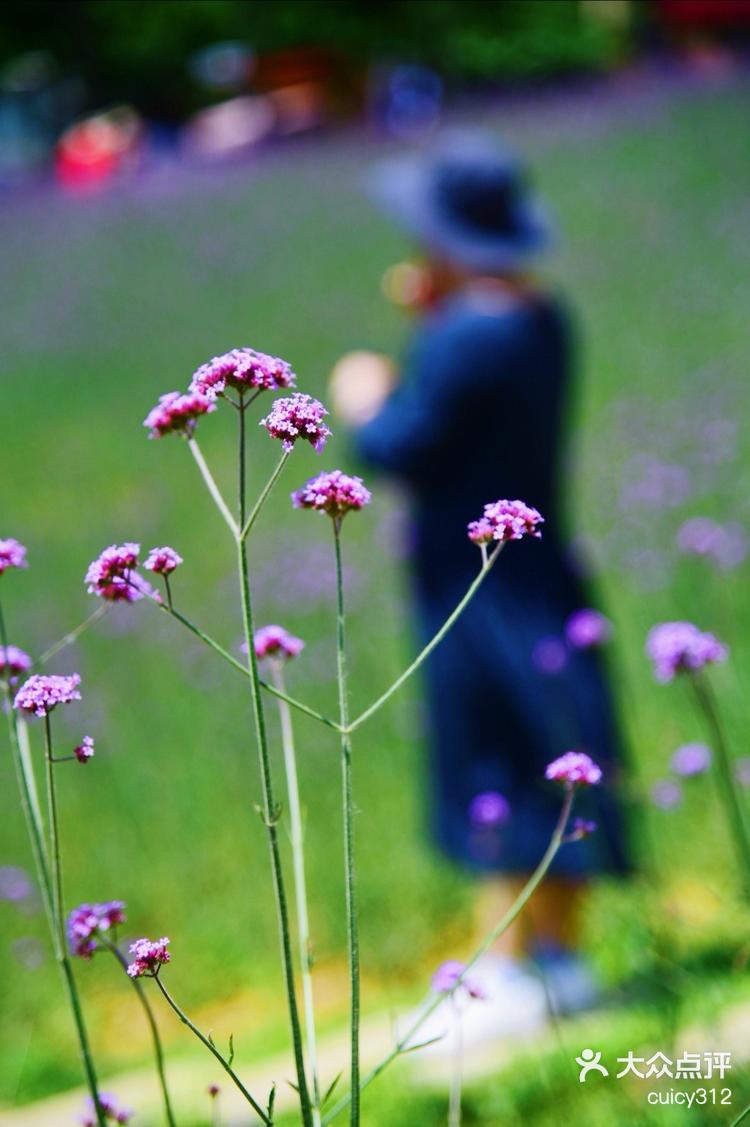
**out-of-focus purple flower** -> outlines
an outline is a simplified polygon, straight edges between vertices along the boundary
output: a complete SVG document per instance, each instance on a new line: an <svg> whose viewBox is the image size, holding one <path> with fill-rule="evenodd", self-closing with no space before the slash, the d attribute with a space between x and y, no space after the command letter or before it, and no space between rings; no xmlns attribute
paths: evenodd
<svg viewBox="0 0 750 1127"><path fill-rule="evenodd" d="M447 994L453 992L457 987L464 991L471 997L484 1000L487 996L483 986L476 978L470 975L466 975L462 978L466 969L466 965L458 960L448 960L441 964L433 974L431 981L432 988L436 993Z"/></svg>
<svg viewBox="0 0 750 1127"><path fill-rule="evenodd" d="M143 567L148 570L156 574L167 575L171 574L176 568L184 562L182 558L173 548L166 546L151 549L148 556L144 562Z"/></svg>
<svg viewBox="0 0 750 1127"><path fill-rule="evenodd" d="M677 621L658 624L650 630L646 644L646 652L653 662L656 680L666 683L672 680L677 673L685 671L690 672L698 671L708 664L725 661L729 649L712 634L700 630L690 622Z"/></svg>
<svg viewBox="0 0 750 1127"><path fill-rule="evenodd" d="M207 1091L208 1094L211 1099L216 1099L220 1093L220 1089L219 1085L213 1083L208 1086Z"/></svg>
<svg viewBox="0 0 750 1127"><path fill-rule="evenodd" d="M85 764L95 755L95 747L93 738L89 736L84 736L80 744L73 749L73 753L78 762Z"/></svg>
<svg viewBox="0 0 750 1127"><path fill-rule="evenodd" d="M133 1110L119 1106L115 1097L108 1093L98 1093L99 1104L106 1120L121 1125L127 1125L130 1121L134 1114ZM81 1127L96 1127L97 1120L94 1103L91 1097L87 1097L86 1104L86 1110L81 1120Z"/></svg>
<svg viewBox="0 0 750 1127"><path fill-rule="evenodd" d="M81 904L68 915L67 932L70 949L73 955L89 960L97 949L96 937L99 932L107 931L125 922L125 905L123 901L116 900L97 904Z"/></svg>
<svg viewBox="0 0 750 1127"><path fill-rule="evenodd" d="M651 787L650 795L652 803L659 808L665 810L669 810L674 808L680 804L682 800L682 789L678 783L672 780L660 780Z"/></svg>
<svg viewBox="0 0 750 1127"><path fill-rule="evenodd" d="M254 636L254 645L256 656L260 660L270 657L282 657L286 659L291 659L299 655L304 647L304 641L292 635L281 626L274 624L270 624L257 630ZM243 644L243 650L247 653L247 645Z"/></svg>
<svg viewBox="0 0 750 1127"><path fill-rule="evenodd" d="M472 800L469 807L469 817L471 824L478 828L496 828L502 825L509 819L511 812L511 806L507 799L499 792L487 791L476 795Z"/></svg>
<svg viewBox="0 0 750 1127"><path fill-rule="evenodd" d="M298 439L309 441L317 453L321 452L331 434L330 430L323 421L328 412L321 402L308 395L296 393L289 397L279 399L274 402L268 415L258 424L265 428L271 437L281 440L283 449L289 453Z"/></svg>
<svg viewBox="0 0 750 1127"><path fill-rule="evenodd" d="M735 762L735 775L739 783L744 786L750 787L750 757L739 757Z"/></svg>
<svg viewBox="0 0 750 1127"><path fill-rule="evenodd" d="M565 625L565 635L570 645L577 649L588 649L600 646L607 642L611 637L612 629L610 621L600 612L592 608L583 608L573 613L568 619Z"/></svg>
<svg viewBox="0 0 750 1127"><path fill-rule="evenodd" d="M557 781L570 785L595 785L599 783L602 777L601 768L585 753L573 751L569 751L553 761L546 767L545 776L548 780Z"/></svg>
<svg viewBox="0 0 750 1127"><path fill-rule="evenodd" d="M102 551L98 557L89 565L84 581L90 594L94 594L106 600L133 602L143 597L134 573L138 563L140 545L135 543L125 543L121 545L111 545Z"/></svg>
<svg viewBox="0 0 750 1127"><path fill-rule="evenodd" d="M747 556L749 548L747 532L738 524L733 522L723 526L709 517L695 517L686 521L678 531L677 540L679 548L685 553L709 559L723 569L727 570L742 563Z"/></svg>
<svg viewBox="0 0 750 1127"><path fill-rule="evenodd" d="M311 479L303 487L291 494L294 507L299 508L312 509L326 513L335 519L341 519L347 512L360 510L371 501L371 493L364 485L361 477L348 475L340 470L334 470L329 472L323 472Z"/></svg>
<svg viewBox="0 0 750 1127"><path fill-rule="evenodd" d="M67 676L33 674L21 687L14 698L14 708L43 717L47 716L57 705L70 703L82 699L78 689L81 679L78 673Z"/></svg>
<svg viewBox="0 0 750 1127"><path fill-rule="evenodd" d="M691 488L691 480L689 470L682 465L664 462L654 456L646 454L635 454L625 468L625 476L630 477L621 488L619 503L620 509L626 511L635 507L674 508L684 503L690 494Z"/></svg>
<svg viewBox="0 0 750 1127"><path fill-rule="evenodd" d="M26 673L31 667L32 661L29 655L15 645L9 644L6 648L0 645L0 678L12 684L20 675Z"/></svg>
<svg viewBox="0 0 750 1127"><path fill-rule="evenodd" d="M152 941L147 938L141 938L129 946L129 953L134 956L133 961L127 966L127 972L130 977L137 978L146 975L153 975L157 974L161 966L171 961L171 956L167 948L170 942L169 937L163 937L156 941Z"/></svg>
<svg viewBox="0 0 750 1127"><path fill-rule="evenodd" d="M548 636L541 639L535 644L531 655L534 666L541 672L549 676L555 676L562 672L567 663L568 655L562 640L554 636Z"/></svg>
<svg viewBox="0 0 750 1127"><path fill-rule="evenodd" d="M671 766L674 773L685 778L703 773L711 766L712 755L710 748L702 743L697 742L684 745L676 749L671 758Z"/></svg>
<svg viewBox="0 0 750 1127"><path fill-rule="evenodd" d="M149 438L158 438L174 433L190 436L195 429L198 420L201 416L215 411L216 405L211 399L194 391L184 394L174 391L161 396L158 403L145 418L143 425L149 429Z"/></svg>
<svg viewBox="0 0 750 1127"><path fill-rule="evenodd" d="M246 347L234 349L203 364L193 375L190 386L191 390L202 394L212 399L222 394L228 386L240 393L250 390L295 388L296 378L290 365L282 359L270 356Z"/></svg>
<svg viewBox="0 0 750 1127"><path fill-rule="evenodd" d="M24 568L28 566L26 558L27 550L20 542L12 538L0 539L0 575L12 568Z"/></svg>
<svg viewBox="0 0 750 1127"><path fill-rule="evenodd" d="M26 900L33 894L34 887L28 875L21 867L6 865L0 867L0 899L16 903Z"/></svg>
<svg viewBox="0 0 750 1127"><path fill-rule="evenodd" d="M502 542L521 539L527 535L540 539L542 535L540 526L545 520L538 511L519 500L499 500L485 505L482 517L470 523L467 528L469 539L476 544L484 544L494 541Z"/></svg>
<svg viewBox="0 0 750 1127"><path fill-rule="evenodd" d="M584 839L590 836L597 831L598 827L597 822L578 817L573 820L568 836L568 841L576 841Z"/></svg>

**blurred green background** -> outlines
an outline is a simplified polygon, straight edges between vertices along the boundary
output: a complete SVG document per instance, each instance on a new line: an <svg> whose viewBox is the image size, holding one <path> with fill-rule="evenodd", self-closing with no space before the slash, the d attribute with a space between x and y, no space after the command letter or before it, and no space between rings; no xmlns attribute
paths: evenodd
<svg viewBox="0 0 750 1127"><path fill-rule="evenodd" d="M408 327L380 297L379 276L408 247L361 196L366 162L392 149L347 135L328 135L260 161L208 173L152 174L93 198L65 198L42 188L0 210L4 328L0 445L3 455L2 532L28 544L31 569L6 576L2 592L11 641L37 653L94 609L81 581L89 561L108 543L172 544L186 559L175 584L179 607L234 649L241 636L231 547L181 441L149 442L140 422L160 393L184 386L199 362L243 343L289 358L304 390L325 398L327 372L343 351L363 347L398 353ZM615 626L618 695L629 742L647 785L663 777L675 746L704 736L680 685L656 687L643 656L644 635L654 621L682 616L718 632L732 646L732 661L714 675L733 747L745 752L749 620L746 565L724 571L679 555L674 540L682 520L697 514L748 524L747 367L750 346L747 85L743 80L661 83L638 75L591 98L581 91L455 118L487 125L523 148L564 234L549 276L566 290L580 319L582 375L570 485L575 528L585 541ZM126 899L130 932L173 937L172 991L222 1037L233 1028L245 1054L284 1048L274 917L262 829L254 810L259 786L242 682L168 620L141 605L117 610L50 666L56 672L81 671L83 702L55 720L60 740L93 734L98 756L91 766L59 773L68 901ZM586 943L617 1003L598 1033L615 1051L660 1046L675 1022L716 1019L722 1008L747 996L748 913L738 904L731 856L708 780L697 780L676 811L650 811L660 872L655 920L676 972L654 987L650 897L642 880L598 889L589 913ZM365 1008L400 1006L420 993L435 962L464 950L472 935L472 884L433 853L425 835L420 686L412 684L355 739ZM336 434L322 458L297 449L251 545L258 622L280 621L309 644L288 675L294 694L334 712L332 546L325 521L291 509L287 494L317 468L352 467L345 433ZM69 1025L40 917L1 902L3 1024L0 1033L0 1101L15 1106L80 1081ZM377 480L373 506L346 527L353 707L363 706L400 671L413 651L401 543L404 499ZM345 1007L338 759L334 738L302 718L297 726L324 1028L335 1028ZM466 1123L594 1123L678 1122L679 1109L650 1109L623 1088L578 1092L568 1063L581 1044L566 1056L555 1046L468 1094ZM79 972L103 1075L148 1061L148 1045L125 985L99 957ZM407 1094L399 1074L368 1097L366 1122L374 1127L443 1123L444 1096ZM0 862L31 866L10 764L1 757ZM222 410L200 425L200 443L228 492L233 483L235 416ZM278 451L260 431L251 452L251 482L264 483ZM165 1013L162 1022L171 1054L191 1048ZM738 1101L750 1088L738 1058L732 1084ZM725 1109L706 1108L690 1122L726 1122Z"/></svg>

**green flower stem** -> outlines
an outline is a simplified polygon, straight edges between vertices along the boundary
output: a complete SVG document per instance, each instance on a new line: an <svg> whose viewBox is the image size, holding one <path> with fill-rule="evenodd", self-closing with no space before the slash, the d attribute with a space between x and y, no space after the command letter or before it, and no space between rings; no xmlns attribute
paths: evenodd
<svg viewBox="0 0 750 1127"><path fill-rule="evenodd" d="M85 1075L99 1127L105 1127L104 1113L99 1100L98 1083L79 996L67 948L65 929L62 870L51 734L50 717L46 714L44 720L46 776L48 808L49 851L51 874L52 932L56 958L61 970L76 1028Z"/></svg>
<svg viewBox="0 0 750 1127"><path fill-rule="evenodd" d="M110 603L102 602L97 609L73 630L67 633L50 647L31 664L34 669L43 665L63 649L71 645L91 626L101 619L109 611Z"/></svg>
<svg viewBox="0 0 750 1127"><path fill-rule="evenodd" d="M163 1099L166 1120L169 1127L176 1127L176 1122L171 1104L166 1078L163 1049L156 1021L145 991L139 979L127 976L133 986L144 1011L151 1034L158 1076ZM128 961L114 943L110 941L106 935L99 930L96 939L109 950L127 974Z"/></svg>
<svg viewBox="0 0 750 1127"><path fill-rule="evenodd" d="M731 1127L738 1127L743 1122L750 1116L750 1104L738 1115L738 1117L732 1121Z"/></svg>
<svg viewBox="0 0 750 1127"><path fill-rule="evenodd" d="M467 962L456 982L456 988L460 985L466 975L476 963L514 922L546 875L563 842L564 833L570 816L576 789L568 786L559 818L544 856L513 904L497 924L488 934ZM445 1000L444 995L437 995L423 1010L404 1036L399 1039L393 1048L362 1080L361 1087L362 1091L383 1072L392 1062L412 1048L417 1048L412 1043L424 1022ZM325 1127L350 1104L351 1094L347 1094L323 1117L323 1127Z"/></svg>
<svg viewBox="0 0 750 1127"><path fill-rule="evenodd" d="M254 641L254 628L246 541L237 535L238 566L244 634L247 650L252 712L257 745L262 792L262 814L267 833L277 911L283 975L287 999L298 1091L303 1127L312 1127L312 1115L306 1073L299 1014L296 992L287 899L278 836L279 811L275 802L263 704ZM238 494L239 528L244 527L246 516L245 489L245 443L244 410L239 412L239 483Z"/></svg>
<svg viewBox="0 0 750 1127"><path fill-rule="evenodd" d="M349 730L344 595L341 545L341 518L333 518L336 567L337 610L337 673L341 734L341 753L347 933L350 984L351 1092L350 1121L351 1127L358 1127L360 1120L360 1070L359 1051L360 1029L360 981L358 915L355 878L352 769L352 748Z"/></svg>
<svg viewBox="0 0 750 1127"><path fill-rule="evenodd" d="M248 667L236 658L210 636L173 607L170 607L163 603L155 603L160 609L169 614L212 649L237 671L246 677L251 676ZM285 702L298 711L335 730L340 730L338 723L318 712L309 706L281 691L274 685L258 677L258 681L261 687L270 694Z"/></svg>
<svg viewBox="0 0 750 1127"><path fill-rule="evenodd" d="M286 702L279 699L279 711L282 743L285 765L290 825L290 837L293 861L297 924L305 1021L306 1042L312 1088L312 1116L314 1127L321 1127L320 1098L312 973L313 959L309 920L304 851L304 834L298 783L294 738L290 708ZM272 665L274 683L279 690L284 691L284 676L281 662L274 659Z"/></svg>
<svg viewBox="0 0 750 1127"><path fill-rule="evenodd" d="M699 708L711 732L716 753L715 774L718 790L739 862L744 896L750 899L750 840L732 767L732 762L717 704L710 682L699 673L688 675Z"/></svg>
<svg viewBox="0 0 750 1127"><path fill-rule="evenodd" d="M273 1127L271 1119L244 1085L227 1061L210 1038L203 1034L187 1016L171 996L161 980L160 976L157 974L152 976L165 999L182 1023L187 1026L206 1048L210 1051L230 1077L235 1085L262 1121L269 1127Z"/></svg>
<svg viewBox="0 0 750 1127"><path fill-rule="evenodd" d="M348 726L348 731L352 732L375 714L406 681L414 674L455 623L471 600L488 574L504 545L501 541L488 557L484 552L482 568L455 609L433 637L410 665L388 689Z"/></svg>
<svg viewBox="0 0 750 1127"><path fill-rule="evenodd" d="M212 498L218 510L230 529L234 540L238 540L239 528L230 511L224 499L196 441L193 437L188 437L188 446Z"/></svg>
<svg viewBox="0 0 750 1127"><path fill-rule="evenodd" d="M240 537L242 540L246 539L260 512L283 469L289 457L289 452L285 451L282 455L280 460L260 495L253 509L242 526L240 533Z"/></svg>
<svg viewBox="0 0 750 1127"><path fill-rule="evenodd" d="M463 1068L463 1051L461 1021L461 1015L457 1004L455 991L453 991L450 1000L453 1013L453 1022L456 1033L456 1043L454 1048L453 1069L451 1079L449 1098L448 1127L461 1127Z"/></svg>

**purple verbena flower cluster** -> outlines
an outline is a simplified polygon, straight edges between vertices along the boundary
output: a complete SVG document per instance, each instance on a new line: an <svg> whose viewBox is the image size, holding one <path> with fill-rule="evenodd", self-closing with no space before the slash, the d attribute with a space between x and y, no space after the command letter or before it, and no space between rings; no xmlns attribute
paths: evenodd
<svg viewBox="0 0 750 1127"><path fill-rule="evenodd" d="M125 905L123 901L115 900L109 902L94 904L81 904L69 914L67 925L68 940L72 954L85 959L91 959L97 948L96 933L109 930L125 922Z"/></svg>
<svg viewBox="0 0 750 1127"><path fill-rule="evenodd" d="M540 526L545 520L538 511L519 500L500 500L485 505L482 517L468 525L468 535L470 540L478 545L487 544L493 541L503 542L511 540L519 540L528 535L538 538L542 535Z"/></svg>
<svg viewBox="0 0 750 1127"><path fill-rule="evenodd" d="M26 554L26 548L18 540L11 538L6 539L0 539L0 576L7 570L13 568L23 568L27 567Z"/></svg>
<svg viewBox="0 0 750 1127"><path fill-rule="evenodd" d="M149 429L149 438L159 438L175 432L189 437L195 429L198 420L201 416L215 411L216 405L212 400L196 391L191 391L185 394L174 391L161 396L157 404L144 419L143 425Z"/></svg>
<svg viewBox="0 0 750 1127"><path fill-rule="evenodd" d="M571 786L580 785L595 785L599 783L602 777L601 768L585 753L573 751L569 751L551 762L545 770L545 779L561 782Z"/></svg>
<svg viewBox="0 0 750 1127"><path fill-rule="evenodd" d="M690 622L679 621L659 624L650 630L646 644L646 652L653 662L655 678L662 683L671 681L679 672L697 672L709 664L723 662L728 654L728 648L711 633L702 631Z"/></svg>
<svg viewBox="0 0 750 1127"><path fill-rule="evenodd" d="M127 1125L135 1113L131 1109L119 1107L114 1096L107 1093L98 1093L99 1104L106 1120L121 1125ZM87 1101L87 1109L80 1122L82 1127L96 1127L97 1121L93 1099L88 1096Z"/></svg>
<svg viewBox="0 0 750 1127"><path fill-rule="evenodd" d="M340 470L323 472L311 479L303 486L292 494L293 507L311 509L325 513L336 519L342 518L347 512L360 510L371 501L371 494L360 477L348 475Z"/></svg>
<svg viewBox="0 0 750 1127"><path fill-rule="evenodd" d="M14 709L34 714L39 717L48 716L57 705L70 703L81 699L78 689L81 679L78 673L67 676L33 674L19 689L14 700Z"/></svg>
<svg viewBox="0 0 750 1127"><path fill-rule="evenodd" d="M134 956L133 961L127 966L127 973L132 979L144 976L153 976L157 974L161 966L171 961L171 956L167 948L170 942L169 937L163 937L155 942L144 937L139 939L129 946L129 953Z"/></svg>
<svg viewBox="0 0 750 1127"><path fill-rule="evenodd" d="M73 753L78 762L84 764L88 762L95 755L95 747L93 738L89 736L84 736L80 744L73 749Z"/></svg>
<svg viewBox="0 0 750 1127"><path fill-rule="evenodd" d="M291 659L299 655L305 644L302 640L292 635L281 626L274 624L270 624L257 630L254 636L254 647L256 655L259 660L271 657L281 657L287 659ZM247 647L243 645L245 652Z"/></svg>
<svg viewBox="0 0 750 1127"><path fill-rule="evenodd" d="M22 674L26 673L31 667L32 661L29 655L15 645L9 644L7 648L0 645L0 678L12 683Z"/></svg>
<svg viewBox="0 0 750 1127"><path fill-rule="evenodd" d="M144 562L143 567L151 572L165 576L170 574L180 565L184 562L181 556L172 548L168 546L153 548Z"/></svg>
<svg viewBox="0 0 750 1127"><path fill-rule="evenodd" d="M331 434L330 430L323 421L328 412L321 402L306 394L296 393L289 397L279 399L274 402L268 415L258 424L265 428L271 437L281 440L283 449L289 453L298 439L307 440L317 453L321 452Z"/></svg>
<svg viewBox="0 0 750 1127"><path fill-rule="evenodd" d="M137 569L140 544L128 542L121 545L111 545L102 551L98 557L90 564L84 579L89 593L110 601L121 601L132 602L142 597L133 573Z"/></svg>
<svg viewBox="0 0 750 1127"><path fill-rule="evenodd" d="M496 828L503 824L509 819L511 812L511 806L507 799L499 792L490 791L477 794L472 800L469 807L469 820L473 826L484 829L491 828Z"/></svg>
<svg viewBox="0 0 750 1127"><path fill-rule="evenodd" d="M436 993L447 994L459 988L467 993L470 997L478 999L486 999L487 995L483 986L476 977L464 974L467 965L457 960L448 960L441 964L434 973L431 980L431 984Z"/></svg>
<svg viewBox="0 0 750 1127"><path fill-rule="evenodd" d="M223 394L226 388L230 387L241 394L249 390L269 390L295 388L296 378L290 365L282 359L265 354L248 347L232 349L224 354L213 358L199 367L192 377L190 389L211 399Z"/></svg>

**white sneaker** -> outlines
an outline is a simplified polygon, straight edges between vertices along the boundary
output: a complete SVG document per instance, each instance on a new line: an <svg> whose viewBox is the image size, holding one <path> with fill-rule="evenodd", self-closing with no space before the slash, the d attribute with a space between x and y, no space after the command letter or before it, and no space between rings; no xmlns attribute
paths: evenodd
<svg viewBox="0 0 750 1127"><path fill-rule="evenodd" d="M480 985L485 995L483 999L470 997L460 989L453 998L447 995L441 1003L420 1026L408 1043L412 1047L423 1045L418 1054L435 1058L452 1056L460 1043L465 1048L534 1032L545 1025L548 1015L545 991L540 981L513 959L499 956L485 956L471 968L471 979ZM424 1010L426 1004L412 1012L402 1024L402 1030L409 1030Z"/></svg>

